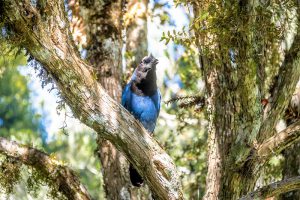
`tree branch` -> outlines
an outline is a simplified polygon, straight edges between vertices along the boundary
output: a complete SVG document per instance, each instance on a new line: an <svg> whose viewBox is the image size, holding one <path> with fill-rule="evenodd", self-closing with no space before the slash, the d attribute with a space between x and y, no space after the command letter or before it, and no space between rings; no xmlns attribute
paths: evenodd
<svg viewBox="0 0 300 200"><path fill-rule="evenodd" d="M288 179L276 182L258 189L256 191L252 192L241 198L239 199L242 200L247 200L260 199L264 199L269 197L276 196L280 194L284 193L298 189L300 189L300 176L296 176L298 177L293 177Z"/></svg>
<svg viewBox="0 0 300 200"><path fill-rule="evenodd" d="M279 154L282 150L286 148L300 139L300 120L296 122L295 122L279 133L267 139L260 144L257 149L256 155L254 160L258 159L259 160L266 160L275 154Z"/></svg>
<svg viewBox="0 0 300 200"><path fill-rule="evenodd" d="M87 200L91 199L84 186L80 182L74 172L67 167L62 165L56 160L50 157L45 153L36 149L22 145L20 145L16 142L0 137L0 153L7 156L14 158L20 161L24 164L33 167L51 180L56 184L59 191L63 194L69 199L74 199Z"/></svg>
<svg viewBox="0 0 300 200"><path fill-rule="evenodd" d="M261 141L271 136L270 134L275 132L269 130L275 130L276 124L282 116L288 105L295 89L300 76L300 17L299 13L300 9L299 5L296 10L296 19L294 23L298 25L292 46L286 51L284 59L282 65L281 65L278 73L278 77L275 82L273 92L270 100L271 108L268 113L267 117L264 121L260 130L258 140Z"/></svg>
<svg viewBox="0 0 300 200"><path fill-rule="evenodd" d="M57 1L50 0L46 3L44 11L42 13L34 7L26 0L0 0L1 15L0 18L11 30L13 34L10 38L15 45L26 48L31 55L42 64L49 74L53 77L65 101L71 108L75 117L88 126L92 128L102 137L112 142L119 150L123 152L129 161L135 166L139 173L143 176L153 192L161 199L183 199L178 173L172 160L168 155L135 118L125 109L108 95L100 84L99 85L90 71L92 67L85 63L78 54L72 40L64 10L64 5L63 0ZM16 35L20 38L14 40L11 38Z"/></svg>

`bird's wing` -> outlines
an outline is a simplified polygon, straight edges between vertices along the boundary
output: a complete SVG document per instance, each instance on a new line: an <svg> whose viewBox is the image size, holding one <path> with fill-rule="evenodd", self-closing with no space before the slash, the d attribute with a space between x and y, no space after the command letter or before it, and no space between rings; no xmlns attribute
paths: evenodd
<svg viewBox="0 0 300 200"><path fill-rule="evenodd" d="M159 89L157 89L157 91L151 98L154 103L157 110L157 115L159 115L161 104L161 94Z"/></svg>
<svg viewBox="0 0 300 200"><path fill-rule="evenodd" d="M131 82L127 84L124 89L122 93L122 95L121 104L127 109L129 108L128 105L129 107L128 103L130 99L130 97L131 89L130 91Z"/></svg>
<svg viewBox="0 0 300 200"><path fill-rule="evenodd" d="M158 115L159 115L161 104L161 94L159 88L158 91L158 107L157 105L158 111Z"/></svg>

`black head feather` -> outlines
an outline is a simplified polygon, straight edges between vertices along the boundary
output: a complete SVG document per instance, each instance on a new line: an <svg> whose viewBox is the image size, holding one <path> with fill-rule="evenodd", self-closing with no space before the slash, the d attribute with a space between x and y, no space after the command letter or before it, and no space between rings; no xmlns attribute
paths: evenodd
<svg viewBox="0 0 300 200"><path fill-rule="evenodd" d="M133 92L140 95L150 96L156 92L157 88L156 79L157 81L156 72L156 66L158 62L158 58L157 60L151 53L149 56L144 57L140 63L137 67L135 71L135 78L133 81Z"/></svg>

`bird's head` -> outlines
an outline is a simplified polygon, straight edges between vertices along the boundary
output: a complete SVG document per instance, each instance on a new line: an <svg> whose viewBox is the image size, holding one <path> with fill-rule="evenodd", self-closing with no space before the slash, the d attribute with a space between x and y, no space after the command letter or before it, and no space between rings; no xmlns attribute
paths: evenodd
<svg viewBox="0 0 300 200"><path fill-rule="evenodd" d="M146 84L155 81L156 83L156 66L158 62L158 58L157 60L151 53L149 56L144 57L140 63L137 67L135 71L135 82L138 84Z"/></svg>

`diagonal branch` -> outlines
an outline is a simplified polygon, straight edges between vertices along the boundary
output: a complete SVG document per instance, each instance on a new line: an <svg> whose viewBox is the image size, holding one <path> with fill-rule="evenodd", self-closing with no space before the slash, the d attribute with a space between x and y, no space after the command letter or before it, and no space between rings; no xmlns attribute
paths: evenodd
<svg viewBox="0 0 300 200"><path fill-rule="evenodd" d="M144 178L152 190L159 199L183 199L178 173L172 160L168 155L148 133L138 121L125 109L111 98L97 81L90 71L91 67L82 60L78 54L72 40L64 10L64 1L47 0L43 14L41 13L26 0L0 0L1 15L0 19L4 21L14 34L10 38L15 36L20 38L11 41L17 46L24 47L34 58L40 62L55 81L65 101L71 108L75 117L88 126L94 129L98 135L112 142L127 158Z"/></svg>
<svg viewBox="0 0 300 200"><path fill-rule="evenodd" d="M252 153L247 159L247 167L252 169L253 170L252 174L259 174L260 170L264 165L271 157L280 153L286 148L300 140L300 120L299 120L292 124L282 131L266 139L259 144L254 147L251 151Z"/></svg>
<svg viewBox="0 0 300 200"><path fill-rule="evenodd" d="M295 190L300 189L300 176L296 176L298 177L293 177L288 179L276 182L258 189L253 192L252 192L241 198L239 199L242 200L247 200L260 199L264 199L269 197L276 196L283 193L289 192Z"/></svg>
<svg viewBox="0 0 300 200"><path fill-rule="evenodd" d="M80 182L78 178L72 170L67 167L62 165L56 160L50 157L50 156L43 152L33 148L24 146L25 145L20 145L16 142L0 137L0 154L2 154L16 159L20 161L26 165L31 166L40 172L51 180L56 184L59 191L63 194L69 199L74 199L87 200L91 199L91 198L84 187Z"/></svg>
<svg viewBox="0 0 300 200"><path fill-rule="evenodd" d="M298 121L287 127L287 128L271 137L262 142L258 147L257 150L254 161L255 160L267 160L272 156L279 153L284 149L291 145L300 139L300 121Z"/></svg>

